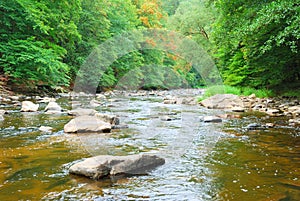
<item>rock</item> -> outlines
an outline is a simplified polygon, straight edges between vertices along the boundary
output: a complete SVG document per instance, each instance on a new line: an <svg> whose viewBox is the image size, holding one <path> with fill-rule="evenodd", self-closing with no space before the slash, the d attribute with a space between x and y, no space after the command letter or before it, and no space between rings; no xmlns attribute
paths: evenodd
<svg viewBox="0 0 300 201"><path fill-rule="evenodd" d="M49 102L45 109L46 113L48 114L61 113L62 111L61 105L60 107L56 102Z"/></svg>
<svg viewBox="0 0 300 201"><path fill-rule="evenodd" d="M17 96L10 96L9 98L14 101L18 101L19 99L19 97Z"/></svg>
<svg viewBox="0 0 300 201"><path fill-rule="evenodd" d="M277 109L267 109L266 112L268 115L273 116L281 116L284 114L281 114L281 111Z"/></svg>
<svg viewBox="0 0 300 201"><path fill-rule="evenodd" d="M204 122L207 123L217 123L222 122L222 119L220 117L214 116L205 116L203 119Z"/></svg>
<svg viewBox="0 0 300 201"><path fill-rule="evenodd" d="M47 126L41 126L39 129L39 131L46 132L52 132L52 129L54 128Z"/></svg>
<svg viewBox="0 0 300 201"><path fill-rule="evenodd" d="M300 106L293 106L288 108L288 112L289 112L294 116L299 116L300 114Z"/></svg>
<svg viewBox="0 0 300 201"><path fill-rule="evenodd" d="M34 112L38 111L39 105L40 104L34 104L33 102L29 101L23 101L22 104L21 108L21 112Z"/></svg>
<svg viewBox="0 0 300 201"><path fill-rule="evenodd" d="M144 155L117 156L101 155L85 159L85 160L75 164L70 167L69 171L71 174L75 174L84 176L95 179L100 179L104 177L110 176L114 176L122 174L123 175L144 175L148 173L155 168L164 164L165 160L164 159L154 155L142 154Z"/></svg>
<svg viewBox="0 0 300 201"><path fill-rule="evenodd" d="M289 119L289 125L293 126L300 125L300 119Z"/></svg>
<svg viewBox="0 0 300 201"><path fill-rule="evenodd" d="M107 133L111 131L111 124L103 121L98 118L95 116L90 116L84 115L86 116L80 116L73 119L64 126L64 132L69 133L76 133L83 132L81 133L92 132Z"/></svg>
<svg viewBox="0 0 300 201"><path fill-rule="evenodd" d="M246 126L247 131L248 130L263 130L265 127L260 124L256 123L252 123Z"/></svg>
<svg viewBox="0 0 300 201"><path fill-rule="evenodd" d="M3 116L5 114L7 114L7 111L1 109L0 111L0 115Z"/></svg>
<svg viewBox="0 0 300 201"><path fill-rule="evenodd" d="M101 106L101 102L98 101L94 99L90 101L90 106L93 107L97 107Z"/></svg>
<svg viewBox="0 0 300 201"><path fill-rule="evenodd" d="M266 127L269 128L274 128L275 126L275 124L273 123L266 123Z"/></svg>
<svg viewBox="0 0 300 201"><path fill-rule="evenodd" d="M256 99L256 95L254 94L252 94L248 97L251 99Z"/></svg>
<svg viewBox="0 0 300 201"><path fill-rule="evenodd" d="M106 98L107 97L102 94L96 94L96 99L99 100L105 100Z"/></svg>
<svg viewBox="0 0 300 201"><path fill-rule="evenodd" d="M175 119L168 116L162 116L161 115L160 120L165 121L171 121Z"/></svg>
<svg viewBox="0 0 300 201"><path fill-rule="evenodd" d="M37 102L44 103L54 102L57 100L55 98L45 97L41 98L38 99L41 99Z"/></svg>
<svg viewBox="0 0 300 201"><path fill-rule="evenodd" d="M166 101L165 99L163 103L166 104L176 104L177 103L175 99L171 99L169 100L168 98Z"/></svg>
<svg viewBox="0 0 300 201"><path fill-rule="evenodd" d="M197 104L197 100L195 98L189 97L191 98L183 98L180 100L178 101L177 99L177 104L181 104L192 105L196 105Z"/></svg>
<svg viewBox="0 0 300 201"><path fill-rule="evenodd" d="M93 116L95 115L97 111L93 109L88 109L78 108L80 109L76 109L68 111L68 114L72 116L83 116L87 115L89 116Z"/></svg>
<svg viewBox="0 0 300 201"><path fill-rule="evenodd" d="M106 114L100 113L96 113L95 116L99 119L106 122L111 124L112 125L119 125L120 123L120 122L119 118L115 115Z"/></svg>
<svg viewBox="0 0 300 201"><path fill-rule="evenodd" d="M239 96L231 94L218 94L211 97L200 102L201 105L207 108L212 109L231 109L235 107L244 107L243 104L243 102Z"/></svg>
<svg viewBox="0 0 300 201"><path fill-rule="evenodd" d="M130 127L127 125L112 125L112 129L125 129Z"/></svg>
<svg viewBox="0 0 300 201"><path fill-rule="evenodd" d="M4 119L4 118L1 114L0 116L0 121L3 121Z"/></svg>
<svg viewBox="0 0 300 201"><path fill-rule="evenodd" d="M245 110L245 108L241 107L234 107L230 110L233 112L244 112Z"/></svg>

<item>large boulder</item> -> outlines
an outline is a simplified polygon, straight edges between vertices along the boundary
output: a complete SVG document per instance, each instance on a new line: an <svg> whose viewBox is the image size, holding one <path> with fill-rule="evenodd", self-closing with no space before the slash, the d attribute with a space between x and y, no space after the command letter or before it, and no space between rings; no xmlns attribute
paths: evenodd
<svg viewBox="0 0 300 201"><path fill-rule="evenodd" d="M62 110L61 106L57 105L59 104L55 102L49 102L45 109L45 112L48 114L61 113L62 111Z"/></svg>
<svg viewBox="0 0 300 201"><path fill-rule="evenodd" d="M73 119L64 126L64 132L69 133L76 133L83 132L81 133L92 132L107 133L111 131L111 124L103 121L98 118L95 116L90 116L86 115L84 116L80 116Z"/></svg>
<svg viewBox="0 0 300 201"><path fill-rule="evenodd" d="M40 104L34 104L33 102L29 101L23 101L21 107L21 112L34 112L38 111L39 105Z"/></svg>
<svg viewBox="0 0 300 201"><path fill-rule="evenodd" d="M118 175L122 174L127 175L144 175L155 168L165 163L165 160L155 155L141 154L143 155L116 156L102 155L88 158L81 162L77 163L70 167L69 171L70 173L84 176L95 179L100 179L104 177Z"/></svg>
<svg viewBox="0 0 300 201"><path fill-rule="evenodd" d="M68 111L68 114L72 116L85 116L85 115L89 116L93 116L95 115L97 111L93 109L89 109L77 108L79 109L75 109Z"/></svg>
<svg viewBox="0 0 300 201"><path fill-rule="evenodd" d="M200 102L201 105L207 108L212 109L228 109L237 108L235 107L243 108L244 107L243 102L239 96L231 94L218 94L211 97Z"/></svg>

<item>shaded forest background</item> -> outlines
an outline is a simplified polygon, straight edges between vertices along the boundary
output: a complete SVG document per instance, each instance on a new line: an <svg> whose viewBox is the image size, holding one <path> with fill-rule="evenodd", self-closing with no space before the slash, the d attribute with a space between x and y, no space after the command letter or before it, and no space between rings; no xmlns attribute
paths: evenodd
<svg viewBox="0 0 300 201"><path fill-rule="evenodd" d="M73 84L80 67L95 47L112 37L133 30L140 30L157 28L176 31L195 41L209 53L214 60L226 85L241 87L262 88L280 92L291 90L297 91L300 87L300 2L293 0L239 0L233 1L221 0L75 0L6 0L0 2L0 83L15 86L25 90L37 90L41 87L53 90L60 88L70 89ZM165 89L190 86L195 87L205 86L205 82L189 62L171 53L153 49L132 52L116 60L105 72L99 81L99 90L106 90L114 87L123 76L130 71L134 75L129 82L144 82L143 88L150 89ZM172 82L167 78L170 71L174 72ZM154 68L142 68L151 64Z"/></svg>

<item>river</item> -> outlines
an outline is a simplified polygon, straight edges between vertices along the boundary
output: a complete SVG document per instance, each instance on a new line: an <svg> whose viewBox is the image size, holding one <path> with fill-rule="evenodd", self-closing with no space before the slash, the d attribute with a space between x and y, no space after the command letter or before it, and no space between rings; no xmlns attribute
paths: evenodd
<svg viewBox="0 0 300 201"><path fill-rule="evenodd" d="M237 200L250 201L254 200L295 201L300 200L300 129L286 125L286 117L268 117L259 113L243 113L241 118L226 119L221 123L204 123L201 118L208 115L225 114L222 110L209 110L196 105L163 104L163 97L155 95L137 96L123 96L119 95L106 100L102 106L95 108L100 112L116 114L120 117L121 123L127 124L129 128L118 130L103 134L67 134L63 133L63 126L72 118L66 115L48 115L43 112L33 113L19 113L20 107L11 103L1 104L2 109L10 111L0 123L0 200L6 201L23 200L198 200ZM137 153L153 153L166 159L166 163L153 171L148 175L97 181L69 174L67 169L74 163L90 156L106 154L111 155L128 155ZM275 123L277 127L254 131L245 129L249 123L266 123ZM57 101L64 109L71 109L71 99L65 96ZM53 126L53 133L42 132L37 129L41 126ZM172 121L162 121L165 115L171 117Z"/></svg>

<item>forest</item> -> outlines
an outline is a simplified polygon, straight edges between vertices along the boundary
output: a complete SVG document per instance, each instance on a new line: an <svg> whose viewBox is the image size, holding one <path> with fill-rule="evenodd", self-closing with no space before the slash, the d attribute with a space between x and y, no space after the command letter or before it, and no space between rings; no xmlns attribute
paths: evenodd
<svg viewBox="0 0 300 201"><path fill-rule="evenodd" d="M216 65L225 85L241 88L265 89L280 93L290 90L300 94L299 88L300 84L300 4L298 0L239 0L233 1L221 0L74 0L6 0L0 2L0 33L1 37L0 46L0 73L1 83L26 89L34 90L41 86L46 86L54 90L59 88L72 89L80 68L96 47L113 37L136 30L158 29L175 31L194 41L208 53ZM100 91L114 88L123 77L129 72L134 75L128 82L140 82L143 89L168 89L176 87L202 87L206 85L205 81L194 67L192 63L177 55L160 49L137 49L115 60L105 71L97 83ZM167 78L172 70L172 79ZM132 40L129 36L126 40Z"/></svg>

